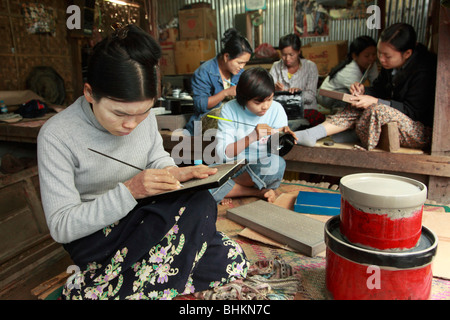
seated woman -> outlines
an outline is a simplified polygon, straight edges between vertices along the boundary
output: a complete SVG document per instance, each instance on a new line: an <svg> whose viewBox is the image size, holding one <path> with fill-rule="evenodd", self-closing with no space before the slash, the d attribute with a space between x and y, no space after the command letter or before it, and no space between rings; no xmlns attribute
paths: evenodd
<svg viewBox="0 0 450 320"><path fill-rule="evenodd" d="M249 196L256 196L273 203L276 197L274 190L279 187L285 171L285 162L283 158L275 154L267 153L267 140L270 135L277 132L293 133L287 126L287 116L282 106L273 99L275 87L272 77L265 69L258 67L244 71L237 86L236 93L236 99L229 102L223 106L220 116L231 121L219 121L219 129L216 136L217 143L216 150L219 159L223 161L231 161L235 159L246 159L248 163L222 186L210 191L217 203L226 198Z"/></svg>
<svg viewBox="0 0 450 320"><path fill-rule="evenodd" d="M157 95L157 80L156 69L161 53L158 43L147 33L135 26L129 25L116 31L96 45L88 67L87 81L84 87L84 95L67 108L47 121L40 131L38 138L38 153L39 175L43 207L50 232L55 241L63 244L80 271L70 277L63 290L63 299L171 299L180 294L203 290L246 275L248 264L241 247L216 230L217 205L208 191L176 196L166 200L150 201L144 199L163 192L179 189L181 182L196 178L205 178L218 171L206 166L178 167L163 147L155 117L150 111ZM144 169L139 170L89 151L88 147Z"/></svg>
<svg viewBox="0 0 450 320"><path fill-rule="evenodd" d="M430 145L433 121L436 75L436 57L428 51L424 45L416 42L416 34L414 29L411 25L403 23L396 23L383 31L378 42L377 52L382 68L380 73L371 86L366 88L358 83L352 84L350 91L354 96L352 103L341 112L327 118L325 122L313 128L296 132L299 145L314 146L317 140L329 135L335 134L354 127L356 133L364 147L371 150L378 145L382 126L390 122L397 122L401 147L424 148Z"/></svg>
<svg viewBox="0 0 450 320"><path fill-rule="evenodd" d="M302 91L302 98L304 110L304 118L309 121L311 126L319 124L325 120L324 115L317 111L317 102L316 97L318 78L318 70L316 64L310 60L304 59L301 53L301 42L299 37L295 34L289 34L279 39L279 49L281 52L281 59L273 64L269 73L274 77L276 91L288 91L293 94L298 91Z"/></svg>
<svg viewBox="0 0 450 320"><path fill-rule="evenodd" d="M224 37L221 41L223 47L219 54L214 58L203 63L194 73L191 82L193 95L194 109L194 114L186 125L186 129L192 134L194 134L195 121L200 125L203 116L221 106L223 102L235 97L236 93L236 85L246 63L250 60L253 50L247 39L239 34L237 30L230 28L224 33ZM199 134L203 131L199 129ZM221 112L218 110L217 115Z"/></svg>
<svg viewBox="0 0 450 320"><path fill-rule="evenodd" d="M348 54L346 59L333 68L325 79L319 89L321 89L345 93L350 93L350 88L353 83L358 82L365 83L367 79L370 85L378 75L378 68L376 63L377 55L377 43L370 36L359 36L350 45ZM341 109L346 106L346 103L342 101L327 97L317 94L317 102L324 107L332 110L335 109Z"/></svg>

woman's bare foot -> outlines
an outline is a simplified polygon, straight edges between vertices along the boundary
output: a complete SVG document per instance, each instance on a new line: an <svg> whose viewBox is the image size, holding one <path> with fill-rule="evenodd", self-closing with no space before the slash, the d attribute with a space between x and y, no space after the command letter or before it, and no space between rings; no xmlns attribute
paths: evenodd
<svg viewBox="0 0 450 320"><path fill-rule="evenodd" d="M260 190L254 186L250 186L242 185L236 182L232 189L226 196L226 197L221 200L220 204L224 205L231 204L232 198L239 197L257 197L265 200L272 203L276 200L277 197L275 192L273 189L265 188Z"/></svg>
<svg viewBox="0 0 450 320"><path fill-rule="evenodd" d="M273 203L276 199L277 196L276 195L275 191L272 189L261 189L260 192L260 197L263 199L267 200L268 202Z"/></svg>
<svg viewBox="0 0 450 320"><path fill-rule="evenodd" d="M220 202L221 205L231 205L232 203L232 198L223 198Z"/></svg>

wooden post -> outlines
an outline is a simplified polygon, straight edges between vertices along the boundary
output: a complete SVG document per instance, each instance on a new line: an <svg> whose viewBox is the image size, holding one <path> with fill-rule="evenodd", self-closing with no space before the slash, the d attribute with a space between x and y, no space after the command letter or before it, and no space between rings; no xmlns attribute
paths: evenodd
<svg viewBox="0 0 450 320"><path fill-rule="evenodd" d="M247 33L246 37L250 44L253 44L253 28L251 18L251 14L252 13L248 12L246 14L246 29Z"/></svg>
<svg viewBox="0 0 450 320"><path fill-rule="evenodd" d="M450 82L450 9L440 5L438 45L438 59L436 83L436 93L433 132L432 140L431 155L436 156L450 156L450 129L448 124L450 120L450 93L448 90ZM428 198L433 199L446 204L450 203L450 193L449 178L430 176L428 187Z"/></svg>

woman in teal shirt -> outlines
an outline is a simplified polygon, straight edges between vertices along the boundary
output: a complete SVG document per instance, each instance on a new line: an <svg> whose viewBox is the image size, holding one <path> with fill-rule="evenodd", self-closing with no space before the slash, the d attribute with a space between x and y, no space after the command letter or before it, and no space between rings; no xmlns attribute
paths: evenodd
<svg viewBox="0 0 450 320"><path fill-rule="evenodd" d="M253 51L247 39L238 33L235 29L231 28L226 31L222 40L223 48L219 54L214 58L205 62L195 71L191 81L194 105L194 114L186 125L186 129L192 134L194 134L195 121L200 121L203 116L215 108L219 107L224 100L228 97L234 97L236 94L236 85L245 65L249 61ZM203 132L200 127L199 133Z"/></svg>

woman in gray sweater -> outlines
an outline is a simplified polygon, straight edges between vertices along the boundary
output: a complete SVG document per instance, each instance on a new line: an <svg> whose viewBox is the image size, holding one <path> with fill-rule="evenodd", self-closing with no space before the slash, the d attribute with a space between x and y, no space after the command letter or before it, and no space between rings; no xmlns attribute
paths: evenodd
<svg viewBox="0 0 450 320"><path fill-rule="evenodd" d="M84 94L65 110L48 120L39 133L38 142L39 175L43 207L52 237L63 245L80 271L70 277L62 293L65 299L171 299L177 295L204 290L246 275L248 263L240 246L216 230L217 206L209 192L204 191L151 202L141 200L152 195L180 188L180 183L195 178L205 178L217 171L204 165L192 167L177 167L174 161L163 148L155 117L150 111L157 94L157 78L155 69L161 54L160 46L146 33L137 27L130 25L117 30L97 45L89 63L87 81L84 87ZM89 151L88 147L144 169L138 170Z"/></svg>

